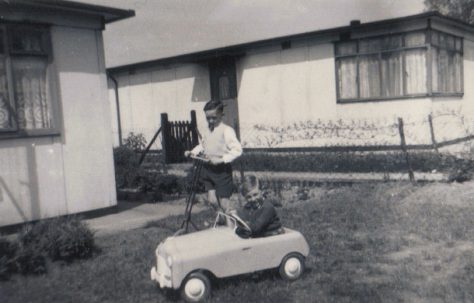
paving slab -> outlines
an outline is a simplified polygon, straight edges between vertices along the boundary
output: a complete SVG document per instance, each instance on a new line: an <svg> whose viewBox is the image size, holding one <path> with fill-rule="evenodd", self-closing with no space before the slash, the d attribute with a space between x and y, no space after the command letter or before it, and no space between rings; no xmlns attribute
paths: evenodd
<svg viewBox="0 0 474 303"><path fill-rule="evenodd" d="M99 217L89 218L84 220L95 233L98 236L108 235L124 231L143 227L150 221L157 220L172 216L183 214L185 210L185 198L168 202L150 203L135 202L119 201L117 206L114 209L113 213L97 216ZM198 204L193 206L193 212L199 212L205 208L201 205Z"/></svg>

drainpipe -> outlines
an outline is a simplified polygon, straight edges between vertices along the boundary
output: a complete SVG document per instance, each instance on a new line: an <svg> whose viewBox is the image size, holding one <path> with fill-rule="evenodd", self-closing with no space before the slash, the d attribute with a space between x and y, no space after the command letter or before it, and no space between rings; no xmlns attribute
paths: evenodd
<svg viewBox="0 0 474 303"><path fill-rule="evenodd" d="M119 90L118 81L109 73L107 73L107 76L111 79L114 84L114 88L116 105L117 124L118 126L119 145L122 146L122 133L121 120L120 109L119 94Z"/></svg>

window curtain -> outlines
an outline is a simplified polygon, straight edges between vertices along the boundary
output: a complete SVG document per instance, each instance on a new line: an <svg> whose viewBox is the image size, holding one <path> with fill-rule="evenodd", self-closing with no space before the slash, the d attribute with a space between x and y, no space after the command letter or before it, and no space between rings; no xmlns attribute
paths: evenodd
<svg viewBox="0 0 474 303"><path fill-rule="evenodd" d="M432 47L431 49L432 67L432 88L433 92L440 92L439 81L438 77L439 73L438 64L439 58L438 54L438 50L436 47Z"/></svg>
<svg viewBox="0 0 474 303"><path fill-rule="evenodd" d="M0 129L7 129L12 126L11 125L10 121L10 117L7 104L9 103L8 98L7 83L5 66L4 61L2 57L0 57Z"/></svg>
<svg viewBox="0 0 474 303"><path fill-rule="evenodd" d="M377 55L371 56L360 57L359 64L360 98L380 97L380 74L379 59Z"/></svg>
<svg viewBox="0 0 474 303"><path fill-rule="evenodd" d="M357 58L346 58L339 60L338 71L338 81L340 97L342 99L353 99L358 98L357 87Z"/></svg>
<svg viewBox="0 0 474 303"><path fill-rule="evenodd" d="M224 75L222 76L220 76L218 80L219 88L219 94L220 100L229 99L230 97L230 82L228 76Z"/></svg>
<svg viewBox="0 0 474 303"><path fill-rule="evenodd" d="M405 56L405 60L406 72L405 76L406 82L406 93L410 95L411 94L418 94L427 93L427 89L426 82L427 78L426 69L426 50L422 49L414 50L406 51Z"/></svg>
<svg viewBox="0 0 474 303"><path fill-rule="evenodd" d="M51 128L51 111L49 102L49 98L47 90L47 61L45 57L16 57L12 61L14 84L14 90L16 102L16 106L19 128L28 130L37 129Z"/></svg>
<svg viewBox="0 0 474 303"><path fill-rule="evenodd" d="M382 54L381 62L382 78L382 88L383 86L382 96L387 97L393 97L402 96L403 92L402 57L400 51L395 53L386 53Z"/></svg>
<svg viewBox="0 0 474 303"><path fill-rule="evenodd" d="M453 70L455 82L454 85L454 91L452 92L462 92L462 61L463 59L460 53L455 53L454 55L453 53L453 57L454 65L453 63L454 72Z"/></svg>

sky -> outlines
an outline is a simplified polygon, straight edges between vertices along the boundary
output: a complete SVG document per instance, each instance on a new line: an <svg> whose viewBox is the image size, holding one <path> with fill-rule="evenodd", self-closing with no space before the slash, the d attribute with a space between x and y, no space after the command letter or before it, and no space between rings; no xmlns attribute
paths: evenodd
<svg viewBox="0 0 474 303"><path fill-rule="evenodd" d="M423 0L74 0L80 2L135 10L137 16L108 24L104 33L104 39L107 68L163 58L242 43L348 25L351 20L359 19L361 23L417 14L424 11Z"/></svg>

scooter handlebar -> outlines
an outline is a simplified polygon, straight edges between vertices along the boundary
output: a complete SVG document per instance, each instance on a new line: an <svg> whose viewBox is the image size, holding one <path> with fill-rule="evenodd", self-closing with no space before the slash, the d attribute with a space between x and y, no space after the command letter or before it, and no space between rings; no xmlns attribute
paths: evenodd
<svg viewBox="0 0 474 303"><path fill-rule="evenodd" d="M192 155L190 155L190 158L196 160L202 161L207 163L210 162L210 159L200 156Z"/></svg>

